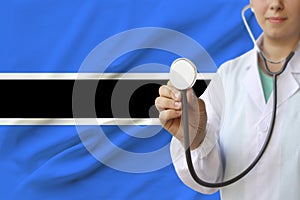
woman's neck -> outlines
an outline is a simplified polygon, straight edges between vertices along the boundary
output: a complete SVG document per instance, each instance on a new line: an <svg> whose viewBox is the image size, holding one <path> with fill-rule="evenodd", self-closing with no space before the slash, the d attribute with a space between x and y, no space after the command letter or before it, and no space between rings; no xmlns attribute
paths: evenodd
<svg viewBox="0 0 300 200"><path fill-rule="evenodd" d="M263 42L261 48L261 49L266 57L271 60L274 61L279 61L284 59L293 51L294 51L299 41L299 37L296 37L287 39L279 40L273 39L266 37L263 38Z"/></svg>
<svg viewBox="0 0 300 200"><path fill-rule="evenodd" d="M277 40L273 40L267 37L263 37L263 42L260 47L264 54L264 55L268 61L267 62L268 67L270 71L275 72L280 71L282 67L285 60L290 53L295 50L299 41L299 37L287 39L283 41ZM266 72L263 66L264 64L260 58L259 60L260 66L265 73L267 73ZM279 62L279 61L283 61L284 62Z"/></svg>

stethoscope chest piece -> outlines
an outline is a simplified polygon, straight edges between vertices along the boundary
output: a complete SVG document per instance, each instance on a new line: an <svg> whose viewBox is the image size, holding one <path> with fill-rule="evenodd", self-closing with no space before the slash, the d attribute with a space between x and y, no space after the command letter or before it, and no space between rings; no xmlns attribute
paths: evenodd
<svg viewBox="0 0 300 200"><path fill-rule="evenodd" d="M188 89L192 87L196 81L197 77L197 69L195 65L189 60L185 58L177 58L172 64L170 68L170 81L174 87L180 90L184 90Z"/></svg>

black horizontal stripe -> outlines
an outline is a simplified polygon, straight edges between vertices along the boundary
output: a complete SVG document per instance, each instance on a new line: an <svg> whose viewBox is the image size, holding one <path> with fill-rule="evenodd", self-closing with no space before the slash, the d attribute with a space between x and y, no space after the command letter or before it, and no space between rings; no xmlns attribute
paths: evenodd
<svg viewBox="0 0 300 200"><path fill-rule="evenodd" d="M0 89L1 93L0 104L0 118L91 118L95 117L100 118L155 118L159 116L154 106L155 99L158 95L158 90L161 85L166 83L168 80L117 80L113 79L111 80L34 80L0 80ZM199 96L207 86L204 80L198 80L194 86L194 91Z"/></svg>

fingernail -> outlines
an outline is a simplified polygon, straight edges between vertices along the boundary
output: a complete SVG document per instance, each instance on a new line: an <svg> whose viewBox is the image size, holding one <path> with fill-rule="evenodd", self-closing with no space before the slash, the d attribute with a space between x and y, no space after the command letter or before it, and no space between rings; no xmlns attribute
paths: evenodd
<svg viewBox="0 0 300 200"><path fill-rule="evenodd" d="M174 94L176 99L179 99L180 95L180 92L175 92L175 94Z"/></svg>
<svg viewBox="0 0 300 200"><path fill-rule="evenodd" d="M179 102L175 102L174 105L176 108L179 108L179 104L180 106Z"/></svg>

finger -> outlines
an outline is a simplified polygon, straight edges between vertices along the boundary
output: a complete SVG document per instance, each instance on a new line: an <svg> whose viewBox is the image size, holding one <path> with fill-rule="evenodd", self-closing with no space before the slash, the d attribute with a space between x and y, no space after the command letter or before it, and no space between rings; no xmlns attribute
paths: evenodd
<svg viewBox="0 0 300 200"><path fill-rule="evenodd" d="M177 101L180 101L181 98L180 91L177 90L177 89L170 85L164 85L159 88L159 95L165 97L173 99Z"/></svg>
<svg viewBox="0 0 300 200"><path fill-rule="evenodd" d="M158 111L162 111L167 109L180 110L181 110L182 103L165 97L157 97L155 100L155 105Z"/></svg>
<svg viewBox="0 0 300 200"><path fill-rule="evenodd" d="M178 118L179 117L180 117L182 112L180 111L170 109L168 110L164 110L159 113L159 119L162 125L166 124L167 121Z"/></svg>
<svg viewBox="0 0 300 200"><path fill-rule="evenodd" d="M195 93L193 89L191 88L187 90L187 100L189 104L192 104L197 103L198 98Z"/></svg>

